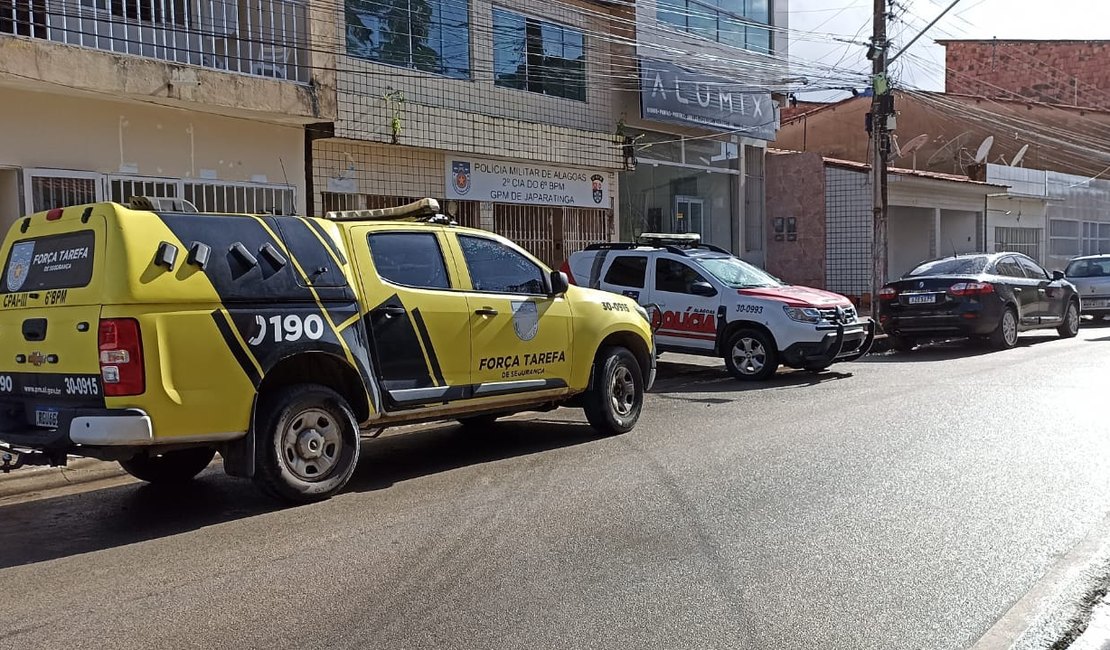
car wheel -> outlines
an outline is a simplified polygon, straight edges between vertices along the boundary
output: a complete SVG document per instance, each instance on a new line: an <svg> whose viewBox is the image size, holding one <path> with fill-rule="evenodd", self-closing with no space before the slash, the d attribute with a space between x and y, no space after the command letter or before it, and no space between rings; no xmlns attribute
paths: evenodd
<svg viewBox="0 0 1110 650"><path fill-rule="evenodd" d="M641 413L644 398L643 379L639 363L629 350L619 347L611 347L600 350L595 360L593 387L584 394L583 408L588 421L596 431L604 435L613 435L627 432L634 427Z"/></svg>
<svg viewBox="0 0 1110 650"><path fill-rule="evenodd" d="M905 353L911 352L916 347L916 342L914 339L902 336L890 335L890 345L893 350Z"/></svg>
<svg viewBox="0 0 1110 650"><path fill-rule="evenodd" d="M990 345L997 350L1004 350L1013 348L1016 345L1018 337L1018 320L1016 310L1012 307L1008 307L1004 310L997 327L990 335Z"/></svg>
<svg viewBox="0 0 1110 650"><path fill-rule="evenodd" d="M296 503L306 503L327 499L343 488L355 470L359 455L359 432L355 418L347 402L335 391L321 385L306 384L283 388L262 401L256 432L256 470L254 480L264 492L283 500Z"/></svg>
<svg viewBox="0 0 1110 650"><path fill-rule="evenodd" d="M741 329L732 334L728 339L724 358L727 369L736 379L751 381L763 381L774 375L779 365L777 349L772 339L764 333L755 329Z"/></svg>
<svg viewBox="0 0 1110 650"><path fill-rule="evenodd" d="M1080 316L1078 304L1074 300L1070 300L1064 314L1064 320L1057 330L1060 338L1071 338L1077 336L1080 326Z"/></svg>
<svg viewBox="0 0 1110 650"><path fill-rule="evenodd" d="M195 477L210 464L216 453L214 449L204 447L172 451L161 454L153 454L146 452L141 452L130 459L118 461L126 472L136 478L154 484L174 484L187 482Z"/></svg>

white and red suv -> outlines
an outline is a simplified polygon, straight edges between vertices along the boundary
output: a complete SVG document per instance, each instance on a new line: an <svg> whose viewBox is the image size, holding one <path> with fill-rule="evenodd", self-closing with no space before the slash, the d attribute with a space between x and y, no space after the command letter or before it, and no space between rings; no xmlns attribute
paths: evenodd
<svg viewBox="0 0 1110 650"><path fill-rule="evenodd" d="M780 364L799 369L823 370L835 362L856 360L870 350L876 330L872 320L859 317L850 300L838 294L806 287L787 285L722 249L701 244L697 235L643 234L638 243L601 243L572 254L563 268L575 283L631 297L650 311L658 350L723 357L729 371L740 380L762 380L773 376Z"/></svg>

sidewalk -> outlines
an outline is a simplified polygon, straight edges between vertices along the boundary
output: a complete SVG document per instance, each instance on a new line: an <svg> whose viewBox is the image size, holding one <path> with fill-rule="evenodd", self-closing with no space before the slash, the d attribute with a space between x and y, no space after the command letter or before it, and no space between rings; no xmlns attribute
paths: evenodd
<svg viewBox="0 0 1110 650"><path fill-rule="evenodd" d="M1090 621L1086 629L1072 644L1068 646L1068 650L1110 650L1110 601L1104 598L1092 611Z"/></svg>
<svg viewBox="0 0 1110 650"><path fill-rule="evenodd" d="M21 468L5 475L0 472L0 500L13 496L55 489L69 485L77 485L105 479L125 476L126 474L118 463L102 461L90 458L72 458L67 467L39 467Z"/></svg>

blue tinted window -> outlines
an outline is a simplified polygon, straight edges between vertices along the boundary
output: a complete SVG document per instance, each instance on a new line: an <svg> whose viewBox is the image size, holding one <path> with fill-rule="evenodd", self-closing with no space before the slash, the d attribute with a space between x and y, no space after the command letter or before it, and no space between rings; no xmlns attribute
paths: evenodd
<svg viewBox="0 0 1110 650"><path fill-rule="evenodd" d="M541 21L499 9L494 9L494 65L496 85L530 91L585 102L585 61L584 38L582 32L563 26Z"/></svg>
<svg viewBox="0 0 1110 650"><path fill-rule="evenodd" d="M392 283L412 287L438 289L446 289L450 287L447 271L437 237L431 233L381 233L368 235L368 241L376 272L383 279Z"/></svg>
<svg viewBox="0 0 1110 650"><path fill-rule="evenodd" d="M347 53L352 56L458 78L468 78L470 74L469 29L469 9L466 0L345 0Z"/></svg>
<svg viewBox="0 0 1110 650"><path fill-rule="evenodd" d="M661 22L702 37L729 45L763 53L771 53L771 29L759 25L770 25L770 6L768 0L657 0L657 19Z"/></svg>

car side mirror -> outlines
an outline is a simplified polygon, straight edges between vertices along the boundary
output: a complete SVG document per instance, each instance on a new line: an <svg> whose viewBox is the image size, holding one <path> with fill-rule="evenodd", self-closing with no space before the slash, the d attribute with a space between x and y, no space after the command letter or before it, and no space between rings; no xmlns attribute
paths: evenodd
<svg viewBox="0 0 1110 650"><path fill-rule="evenodd" d="M698 281L691 284L690 289L691 294L706 297L712 297L717 295L717 291L710 283L703 281Z"/></svg>
<svg viewBox="0 0 1110 650"><path fill-rule="evenodd" d="M569 287L569 279L566 273L561 271L551 271L549 279L549 286L550 288L549 295L554 296L565 294Z"/></svg>
<svg viewBox="0 0 1110 650"><path fill-rule="evenodd" d="M1060 270L1053 270L1052 273L1052 279L1055 281L1062 280L1066 278L1066 274Z"/></svg>

